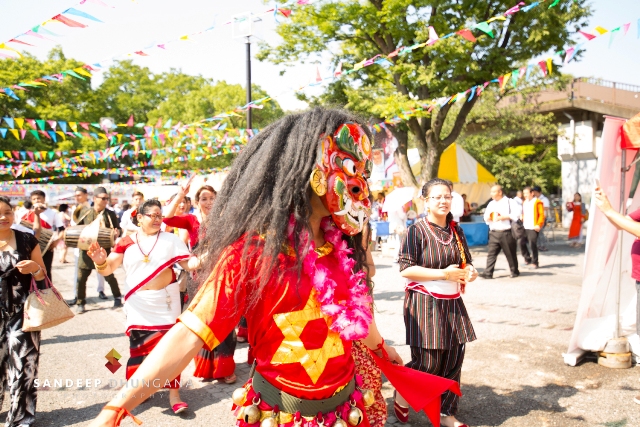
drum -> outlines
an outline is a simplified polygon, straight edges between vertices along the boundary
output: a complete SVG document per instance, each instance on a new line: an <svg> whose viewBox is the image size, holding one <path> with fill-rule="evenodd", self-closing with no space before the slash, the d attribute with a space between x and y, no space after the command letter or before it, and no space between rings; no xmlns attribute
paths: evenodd
<svg viewBox="0 0 640 427"><path fill-rule="evenodd" d="M50 229L42 228L41 227L40 236L38 239L38 243L42 252L43 256L48 250L52 249L51 244L54 240L57 240L58 233ZM21 225L32 230L33 230L33 224L24 220L20 222L20 226ZM57 237L54 239L54 235Z"/></svg>
<svg viewBox="0 0 640 427"><path fill-rule="evenodd" d="M91 244L97 241L100 246L105 249L111 249L115 244L116 230L109 228L96 227L92 225L79 225L67 228L65 231L64 241L67 246L73 248L78 248L82 250L87 250Z"/></svg>

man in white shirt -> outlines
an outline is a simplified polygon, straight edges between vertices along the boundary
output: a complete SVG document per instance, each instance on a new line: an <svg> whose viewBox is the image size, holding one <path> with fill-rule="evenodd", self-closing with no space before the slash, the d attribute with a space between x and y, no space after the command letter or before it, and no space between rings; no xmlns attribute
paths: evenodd
<svg viewBox="0 0 640 427"><path fill-rule="evenodd" d="M23 217L23 220L33 224L38 221L41 229L49 229L60 232L65 229L64 224L57 212L47 207L45 203L46 199L45 193L40 190L34 190L30 195L30 199L34 207ZM49 249L42 255L43 262L45 266L48 277L52 281L52 274L51 270L54 253L53 252L53 242L49 245ZM38 233L34 227L34 233L38 238Z"/></svg>
<svg viewBox="0 0 640 427"><path fill-rule="evenodd" d="M131 215L133 211L137 210L139 206L141 206L144 201L144 196L141 192L137 191L132 194L131 208L125 211L122 215L122 219L120 225L122 229L125 236L135 233L140 228L133 224L131 220Z"/></svg>
<svg viewBox="0 0 640 427"><path fill-rule="evenodd" d="M492 200L485 210L484 219L490 228L488 250L487 264L485 270L478 276L488 279L493 278L493 274L498 254L503 250L508 261L511 273L510 277L514 278L519 276L517 256L516 241L512 235L511 230L511 225L512 221L516 221L520 218L522 211L519 205L503 195L503 191L501 185L496 185L491 188L491 194Z"/></svg>
<svg viewBox="0 0 640 427"><path fill-rule="evenodd" d="M464 204L465 204L464 200L460 194L452 190L451 194L452 198L451 207L450 211L452 215L455 222L459 223L461 218L464 214Z"/></svg>
<svg viewBox="0 0 640 427"><path fill-rule="evenodd" d="M533 186L532 189L534 196L543 203L545 218L544 225L540 231L538 237L538 250L543 252L548 250L546 246L547 240L544 230L545 230L547 222L550 212L550 202L548 198L541 193L541 186Z"/></svg>

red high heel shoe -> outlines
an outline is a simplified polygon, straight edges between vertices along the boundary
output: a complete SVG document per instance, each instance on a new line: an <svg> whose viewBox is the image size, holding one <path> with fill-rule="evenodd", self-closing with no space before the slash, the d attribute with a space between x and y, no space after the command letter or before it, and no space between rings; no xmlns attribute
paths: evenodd
<svg viewBox="0 0 640 427"><path fill-rule="evenodd" d="M173 410L174 414L179 414L183 412L188 409L188 404L184 402L180 402L173 405L171 409Z"/></svg>

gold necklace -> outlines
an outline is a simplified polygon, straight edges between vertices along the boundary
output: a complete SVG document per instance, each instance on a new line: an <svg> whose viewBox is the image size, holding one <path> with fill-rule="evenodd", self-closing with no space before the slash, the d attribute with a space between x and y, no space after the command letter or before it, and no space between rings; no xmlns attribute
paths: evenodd
<svg viewBox="0 0 640 427"><path fill-rule="evenodd" d="M3 241L5 240L0 240L0 249L2 249L8 245L9 243L9 241ZM13 231L11 231L11 237L10 235L9 239L10 240L13 235Z"/></svg>

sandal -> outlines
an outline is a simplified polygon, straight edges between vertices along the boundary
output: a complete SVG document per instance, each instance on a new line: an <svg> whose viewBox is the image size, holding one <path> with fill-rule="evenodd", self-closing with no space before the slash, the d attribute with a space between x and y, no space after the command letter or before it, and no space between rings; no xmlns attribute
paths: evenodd
<svg viewBox="0 0 640 427"><path fill-rule="evenodd" d="M409 416L409 407L404 407L399 404L396 400L396 396L397 392L394 392L394 414L398 420L399 422L404 424L408 422Z"/></svg>
<svg viewBox="0 0 640 427"><path fill-rule="evenodd" d="M236 382L237 381L237 377L235 374L235 373L223 378L223 382L226 384L232 384Z"/></svg>
<svg viewBox="0 0 640 427"><path fill-rule="evenodd" d="M183 412L188 409L188 404L184 402L180 402L173 405L172 405L171 409L173 410L174 414L179 414Z"/></svg>

